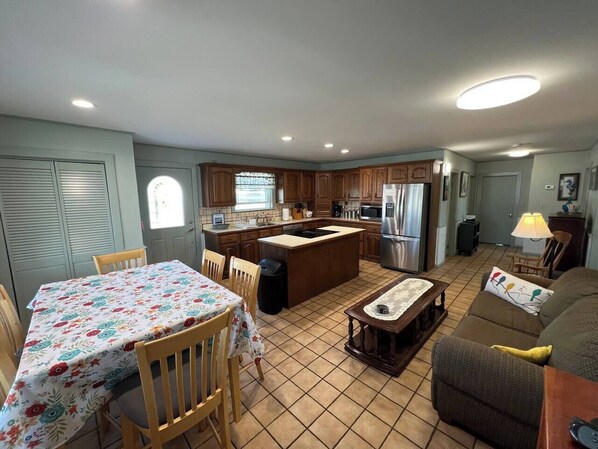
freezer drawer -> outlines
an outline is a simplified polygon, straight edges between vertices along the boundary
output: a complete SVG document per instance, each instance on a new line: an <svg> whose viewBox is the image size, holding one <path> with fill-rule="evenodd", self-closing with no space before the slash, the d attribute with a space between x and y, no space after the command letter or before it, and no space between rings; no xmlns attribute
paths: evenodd
<svg viewBox="0 0 598 449"><path fill-rule="evenodd" d="M421 239L417 238L404 237L382 234L380 245L380 262L381 266L407 272L418 273L423 270L423 258L421 252Z"/></svg>

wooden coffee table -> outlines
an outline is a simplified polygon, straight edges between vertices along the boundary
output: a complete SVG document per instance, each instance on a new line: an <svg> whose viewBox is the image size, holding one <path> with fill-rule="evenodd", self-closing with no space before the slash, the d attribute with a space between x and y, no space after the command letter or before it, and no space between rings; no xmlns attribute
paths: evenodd
<svg viewBox="0 0 598 449"><path fill-rule="evenodd" d="M349 318L348 340L345 346L346 351L360 360L382 371L394 376L398 376L448 314L444 307L445 297L445 291L449 284L441 281L409 275L405 275L399 280L373 293L366 298L345 311ZM434 285L418 299L397 319L392 321L380 320L365 313L364 307L401 282L410 278L425 279ZM354 336L354 324L353 320L357 320L359 328ZM440 303L436 304L437 297L440 297Z"/></svg>

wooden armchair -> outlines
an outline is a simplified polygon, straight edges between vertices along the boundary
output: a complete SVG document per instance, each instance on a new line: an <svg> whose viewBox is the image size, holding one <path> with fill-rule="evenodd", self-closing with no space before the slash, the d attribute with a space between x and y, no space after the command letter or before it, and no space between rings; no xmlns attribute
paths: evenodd
<svg viewBox="0 0 598 449"><path fill-rule="evenodd" d="M518 255L512 256L508 271L512 273L523 273L535 275L547 278L551 276L553 267L557 267L564 254L565 251L571 241L572 235L566 232L560 231L554 231L552 238L548 240L543 253L541 256L524 256ZM550 261L550 256L551 250L553 253L551 265Z"/></svg>

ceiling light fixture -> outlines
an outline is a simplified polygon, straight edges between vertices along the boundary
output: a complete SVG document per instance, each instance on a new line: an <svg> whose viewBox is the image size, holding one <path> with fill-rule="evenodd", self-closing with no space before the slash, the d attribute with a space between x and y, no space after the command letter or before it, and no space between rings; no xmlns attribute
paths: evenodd
<svg viewBox="0 0 598 449"><path fill-rule="evenodd" d="M71 101L72 105L76 106L80 108L88 109L95 108L95 105L91 102L84 99L75 99Z"/></svg>
<svg viewBox="0 0 598 449"><path fill-rule="evenodd" d="M529 151L525 150L513 150L515 151L511 151L508 153L510 157L514 157L515 158L528 156L530 153Z"/></svg>
<svg viewBox="0 0 598 449"><path fill-rule="evenodd" d="M282 139L281 140L285 141L286 142L294 140L292 136L284 136L280 138Z"/></svg>
<svg viewBox="0 0 598 449"><path fill-rule="evenodd" d="M349 150L345 148L346 149L342 149L341 152L341 153L345 154L349 152Z"/></svg>
<svg viewBox="0 0 598 449"><path fill-rule="evenodd" d="M332 143L328 143L324 144L324 147L327 148L333 148L334 146L334 144Z"/></svg>
<svg viewBox="0 0 598 449"><path fill-rule="evenodd" d="M525 75L500 78L482 83L468 89L460 95L457 101L457 107L461 109L474 110L491 108L505 105L522 100L534 94L540 90L541 84L535 77Z"/></svg>

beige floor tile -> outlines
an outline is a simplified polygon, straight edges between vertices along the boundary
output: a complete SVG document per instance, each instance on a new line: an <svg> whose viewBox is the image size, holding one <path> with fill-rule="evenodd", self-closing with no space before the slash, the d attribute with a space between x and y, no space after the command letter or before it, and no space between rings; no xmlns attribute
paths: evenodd
<svg viewBox="0 0 598 449"><path fill-rule="evenodd" d="M308 428L312 433L329 448L333 448L341 439L348 429L344 424L327 411L326 411Z"/></svg>
<svg viewBox="0 0 598 449"><path fill-rule="evenodd" d="M407 369L402 372L398 378L392 378L396 381L414 391L416 391L423 380L423 376L421 376Z"/></svg>
<svg viewBox="0 0 598 449"><path fill-rule="evenodd" d="M267 390L263 387L256 381L254 381L245 387L241 389L241 400L244 406L250 409L255 404L260 401L269 394Z"/></svg>
<svg viewBox="0 0 598 449"><path fill-rule="evenodd" d="M328 407L341 393L326 381L323 380L318 383L309 391L309 395L324 407Z"/></svg>
<svg viewBox="0 0 598 449"><path fill-rule="evenodd" d="M322 353L322 357L329 361L336 366L343 362L348 356L346 352L339 350L335 348L331 348L323 354Z"/></svg>
<svg viewBox="0 0 598 449"><path fill-rule="evenodd" d="M328 411L347 426L351 427L364 410L364 408L342 393L329 407Z"/></svg>
<svg viewBox="0 0 598 449"><path fill-rule="evenodd" d="M290 339L285 342L277 347L286 353L290 356L294 354L298 351L302 349L303 349L304 346L293 339Z"/></svg>
<svg viewBox="0 0 598 449"><path fill-rule="evenodd" d="M478 439L475 444L474 449L493 449L491 446Z"/></svg>
<svg viewBox="0 0 598 449"><path fill-rule="evenodd" d="M351 428L355 432L359 435L375 448L379 448L391 429L391 427L368 411L366 410L356 421Z"/></svg>
<svg viewBox="0 0 598 449"><path fill-rule="evenodd" d="M397 431L422 448L425 448L435 428L423 420L417 417L408 411L404 411L397 422L394 427Z"/></svg>
<svg viewBox="0 0 598 449"><path fill-rule="evenodd" d="M406 409L410 411L410 412L434 426L436 425L439 419L437 413L432 406L432 402L426 399L419 395L414 395L408 405Z"/></svg>
<svg viewBox="0 0 598 449"><path fill-rule="evenodd" d="M337 446L340 449L369 449L373 447L353 431L349 430L343 437L340 441Z"/></svg>
<svg viewBox="0 0 598 449"><path fill-rule="evenodd" d="M250 411L261 424L265 427L269 424L286 410L284 406L272 396L269 395L251 407Z"/></svg>
<svg viewBox="0 0 598 449"><path fill-rule="evenodd" d="M389 375L381 373L371 367L369 367L357 378L371 388L377 391L380 391L388 381L390 377Z"/></svg>
<svg viewBox="0 0 598 449"><path fill-rule="evenodd" d="M294 340L300 344L304 346L308 345L316 339L316 337L306 332L301 332L293 337Z"/></svg>
<svg viewBox="0 0 598 449"><path fill-rule="evenodd" d="M370 404L367 408L367 410L390 426L393 426L396 422L400 415L403 410L403 408L394 402L382 395L377 395Z"/></svg>
<svg viewBox="0 0 598 449"><path fill-rule="evenodd" d="M421 376L425 376L428 372L430 370L431 366L430 364L420 360L416 358L415 358L408 364L407 369L411 370L412 371Z"/></svg>
<svg viewBox="0 0 598 449"><path fill-rule="evenodd" d="M455 426L452 426L441 421L440 420L437 426L437 430L439 430L445 434L451 437L460 443L464 446L469 449L473 448L475 443L475 437L463 430Z"/></svg>
<svg viewBox="0 0 598 449"><path fill-rule="evenodd" d="M321 355L327 351L331 348L331 345L319 339L316 339L307 346L307 347L318 355Z"/></svg>
<svg viewBox="0 0 598 449"><path fill-rule="evenodd" d="M263 426L259 422L251 413L245 413L240 422L237 423L233 422L230 427L231 435L231 439L233 443L237 448L241 448L263 430Z"/></svg>
<svg viewBox="0 0 598 449"><path fill-rule="evenodd" d="M402 385L397 382L388 382L385 386L380 392L380 393L398 404L403 407L406 407L415 392Z"/></svg>
<svg viewBox="0 0 598 449"><path fill-rule="evenodd" d="M428 449L465 449L465 447L442 432L438 430L436 430L433 435L431 440L428 446Z"/></svg>
<svg viewBox="0 0 598 449"><path fill-rule="evenodd" d="M338 365L341 369L355 377L358 377L368 366L352 357L347 357L343 362Z"/></svg>
<svg viewBox="0 0 598 449"><path fill-rule="evenodd" d="M325 380L336 388L340 391L344 391L355 379L350 375L341 369L340 368L336 368L330 372L325 378Z"/></svg>
<svg viewBox="0 0 598 449"><path fill-rule="evenodd" d="M315 436L307 429L290 447L290 449L326 449L326 446ZM269 449L264 447L263 449Z"/></svg>
<svg viewBox="0 0 598 449"><path fill-rule="evenodd" d="M307 392L315 386L321 380L320 377L307 368L304 368L290 379L305 392Z"/></svg>
<svg viewBox="0 0 598 449"><path fill-rule="evenodd" d="M308 428L318 416L320 416L325 409L312 398L310 396L306 395L300 399L292 406L289 409L293 415L303 423Z"/></svg>
<svg viewBox="0 0 598 449"><path fill-rule="evenodd" d="M275 367L280 371L280 372L288 378L292 377L301 370L304 366L294 359L290 357Z"/></svg>
<svg viewBox="0 0 598 449"><path fill-rule="evenodd" d="M257 380L264 388L270 392L274 391L276 389L288 380L284 375L274 368L267 372L264 376L264 381Z"/></svg>
<svg viewBox="0 0 598 449"><path fill-rule="evenodd" d="M288 411L286 411L267 427L268 432L272 435L278 444L283 448L289 447L293 442L305 429L304 425Z"/></svg>
<svg viewBox="0 0 598 449"><path fill-rule="evenodd" d="M277 331L277 332L272 334L269 336L267 336L267 339L272 343L277 346L279 346L290 339L290 337L282 332L281 331Z"/></svg>
<svg viewBox="0 0 598 449"><path fill-rule="evenodd" d="M293 354L293 358L295 359L301 363L305 366L306 366L318 357L318 355L306 347Z"/></svg>
<svg viewBox="0 0 598 449"><path fill-rule="evenodd" d="M304 395L304 392L291 381L287 381L271 394L282 404L288 408Z"/></svg>
<svg viewBox="0 0 598 449"><path fill-rule="evenodd" d="M367 407L373 398L376 396L377 392L360 381L356 380L343 392L363 407Z"/></svg>
<svg viewBox="0 0 598 449"><path fill-rule="evenodd" d="M288 354L287 354L283 351L277 348L270 350L264 355L264 359L274 366L278 365L286 359L288 358Z"/></svg>
<svg viewBox="0 0 598 449"><path fill-rule="evenodd" d="M270 436L270 434L265 430L262 431L246 445L242 449L278 449L282 447ZM203 449L202 447L197 449Z"/></svg>
<svg viewBox="0 0 598 449"><path fill-rule="evenodd" d="M332 363L321 357L319 357L309 364L308 368L322 378L331 372L335 367Z"/></svg>
<svg viewBox="0 0 598 449"><path fill-rule="evenodd" d="M381 449L419 449L419 446L418 446L396 431L392 430L383 444Z"/></svg>

